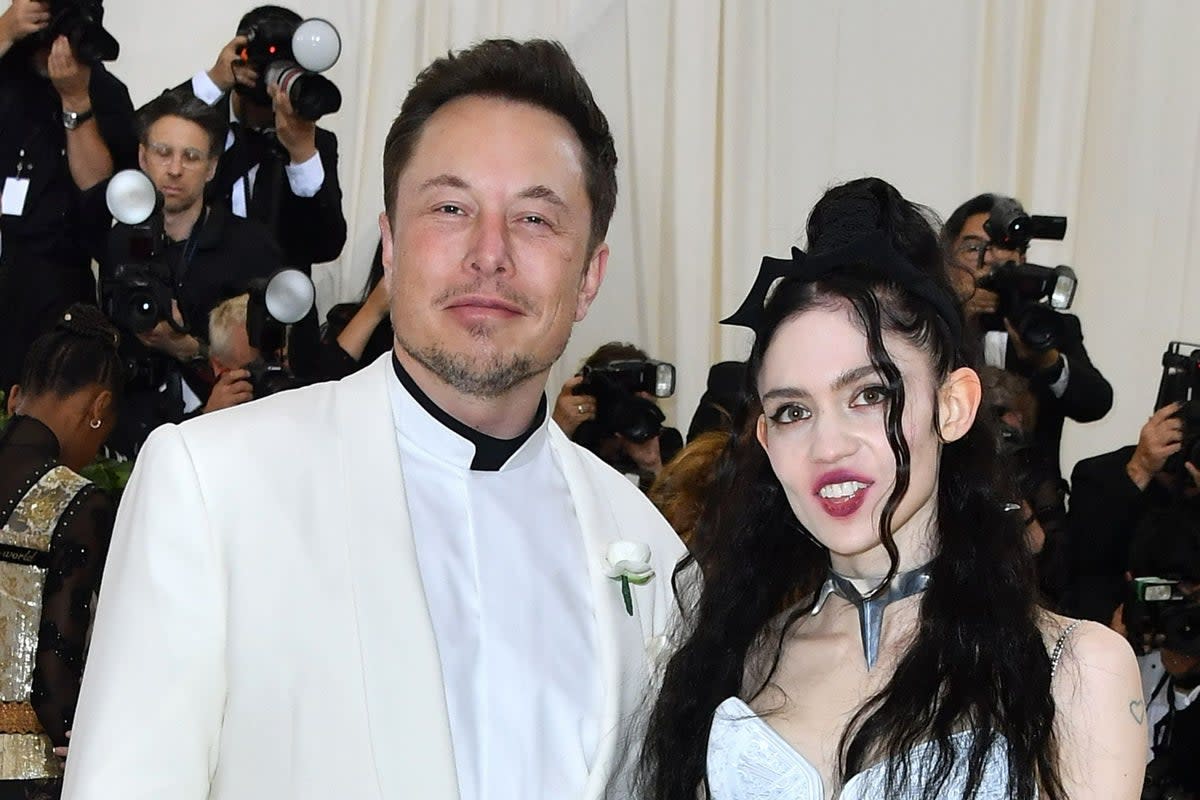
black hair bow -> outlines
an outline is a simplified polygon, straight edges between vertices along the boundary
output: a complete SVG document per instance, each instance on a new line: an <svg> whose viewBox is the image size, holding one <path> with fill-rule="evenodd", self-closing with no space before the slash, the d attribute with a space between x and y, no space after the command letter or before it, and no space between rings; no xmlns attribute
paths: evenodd
<svg viewBox="0 0 1200 800"><path fill-rule="evenodd" d="M877 231L855 239L846 245L811 255L793 246L790 259L780 259L767 256L762 259L759 272L749 292L737 310L720 323L741 326L758 332L770 290L775 281L785 278L807 283L820 281L837 272L866 264L877 268L883 277L929 303L946 324L955 340L960 335L962 326L961 313L955 300L949 293L895 250L885 232Z"/></svg>

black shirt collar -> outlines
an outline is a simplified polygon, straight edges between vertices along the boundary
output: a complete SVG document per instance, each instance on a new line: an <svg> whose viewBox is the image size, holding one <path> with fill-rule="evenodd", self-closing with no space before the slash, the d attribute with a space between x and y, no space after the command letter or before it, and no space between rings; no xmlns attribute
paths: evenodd
<svg viewBox="0 0 1200 800"><path fill-rule="evenodd" d="M392 363L396 375L401 384L423 409L442 425L471 443L476 449L470 467L473 471L498 471L522 446L545 421L547 412L547 399L543 393L536 413L530 425L523 433L512 439L502 439L490 436L463 423L442 409L424 393L408 373L393 352Z"/></svg>

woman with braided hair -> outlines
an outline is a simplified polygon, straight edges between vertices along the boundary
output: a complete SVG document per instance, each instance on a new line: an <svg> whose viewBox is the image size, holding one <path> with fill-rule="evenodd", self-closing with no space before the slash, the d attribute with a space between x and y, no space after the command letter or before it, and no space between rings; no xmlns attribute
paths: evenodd
<svg viewBox="0 0 1200 800"><path fill-rule="evenodd" d="M1032 558L986 420L976 416L982 392L962 337L963 320L949 282L937 236L925 213L880 179L866 178L831 188L815 206L807 226L809 251L786 260L766 258L750 296L727 322L750 327L756 338L747 365L747 416L717 464L715 484L675 580L683 605L682 629L651 715L642 757L644 796L657 800L713 800L909 798L1130 798L1139 796L1145 728L1137 668L1126 642L1102 626L1063 619L1038 607Z"/></svg>
<svg viewBox="0 0 1200 800"><path fill-rule="evenodd" d="M95 306L76 305L67 310L53 329L35 341L25 359L21 382L12 388L7 404L12 417L0 437L0 791L0 800L58 797L63 760L52 749L66 747L79 689L92 599L97 590L114 520L113 502L77 472L93 460L113 427L122 374L117 332Z"/></svg>

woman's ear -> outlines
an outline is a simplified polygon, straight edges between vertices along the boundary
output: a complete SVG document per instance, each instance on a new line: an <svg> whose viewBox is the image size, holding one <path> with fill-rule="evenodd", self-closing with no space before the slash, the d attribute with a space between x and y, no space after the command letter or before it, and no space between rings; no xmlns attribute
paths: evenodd
<svg viewBox="0 0 1200 800"><path fill-rule="evenodd" d="M6 407L7 414L11 416L16 412L19 403L20 389L20 384L13 384L7 396Z"/></svg>
<svg viewBox="0 0 1200 800"><path fill-rule="evenodd" d="M765 452L768 451L767 432L767 422L765 413L758 416L756 424L756 438Z"/></svg>
<svg viewBox="0 0 1200 800"><path fill-rule="evenodd" d="M965 435L972 427L981 402L982 394L982 386L978 375L973 369L962 367L952 372L943 382L938 392L938 412L939 435L945 443L955 441Z"/></svg>

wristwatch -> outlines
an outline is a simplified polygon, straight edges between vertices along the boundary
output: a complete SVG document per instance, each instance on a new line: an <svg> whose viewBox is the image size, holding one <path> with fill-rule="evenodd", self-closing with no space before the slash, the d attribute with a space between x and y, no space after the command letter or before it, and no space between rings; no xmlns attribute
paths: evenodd
<svg viewBox="0 0 1200 800"><path fill-rule="evenodd" d="M66 130L75 130L94 116L94 111L90 109L83 112L63 111L61 116L62 124Z"/></svg>

